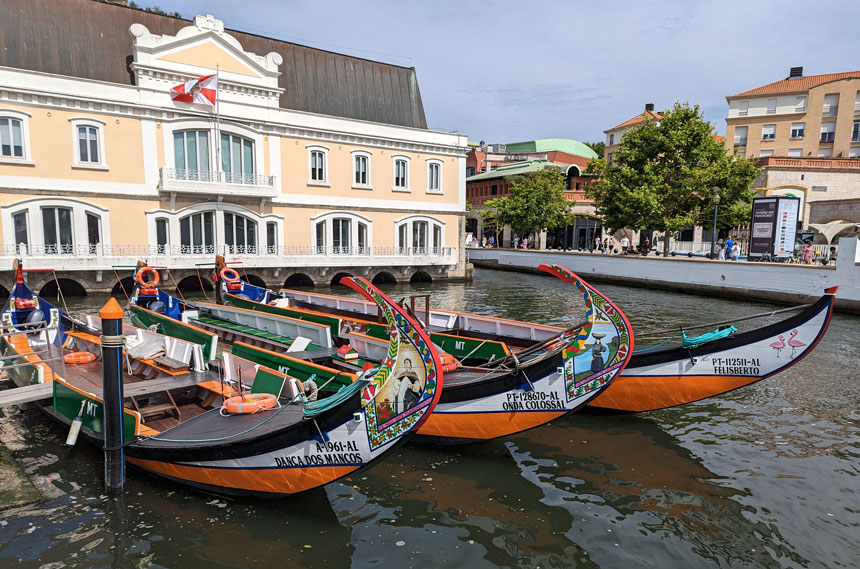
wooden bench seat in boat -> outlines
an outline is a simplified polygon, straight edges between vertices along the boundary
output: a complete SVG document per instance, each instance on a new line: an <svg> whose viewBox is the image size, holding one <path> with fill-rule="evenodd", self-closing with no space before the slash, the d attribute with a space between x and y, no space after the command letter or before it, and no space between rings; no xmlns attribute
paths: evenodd
<svg viewBox="0 0 860 569"><path fill-rule="evenodd" d="M288 385L287 391L284 395L291 399L302 393L303 389L298 380L283 373L278 372L249 360L229 353L224 353L222 357L224 380L213 380L199 383L197 387L209 393L203 398L202 406L209 407L215 404L218 398L225 399L239 395L239 386L241 381L242 392L259 393L270 393L279 397L284 389L284 384ZM245 378L252 378L248 382Z"/></svg>

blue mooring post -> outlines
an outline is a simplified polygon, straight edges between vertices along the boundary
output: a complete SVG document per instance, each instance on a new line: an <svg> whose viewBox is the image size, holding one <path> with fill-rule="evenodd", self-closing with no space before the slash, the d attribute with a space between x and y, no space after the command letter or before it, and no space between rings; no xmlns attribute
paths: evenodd
<svg viewBox="0 0 860 569"><path fill-rule="evenodd" d="M99 314L102 321L102 334L101 338L103 369L103 389L105 484L108 492L122 492L125 480L123 442L123 397L122 374L122 339L121 330L123 314L122 309L114 297L104 305Z"/></svg>

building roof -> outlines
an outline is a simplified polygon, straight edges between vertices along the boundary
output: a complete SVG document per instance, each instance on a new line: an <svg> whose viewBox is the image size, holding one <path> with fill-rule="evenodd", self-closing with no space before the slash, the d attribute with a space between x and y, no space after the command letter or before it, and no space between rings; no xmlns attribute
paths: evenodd
<svg viewBox="0 0 860 569"><path fill-rule="evenodd" d="M626 128L643 122L647 119L652 120L659 120L663 118L661 114L647 110L608 130L604 131L606 133L623 128Z"/></svg>
<svg viewBox="0 0 860 569"><path fill-rule="evenodd" d="M727 97L729 99L754 95L776 94L806 91L812 88L834 81L845 79L860 78L860 71L848 71L850 72L832 73L826 74L805 76L792 79L787 78Z"/></svg>
<svg viewBox="0 0 860 569"><path fill-rule="evenodd" d="M130 85L134 85L134 77L129 68L133 55L133 37L129 31L131 24L140 23L155 35L174 35L183 28L194 24L190 21L96 0L3 0L3 17L0 21L0 66ZM246 50L257 54L278 53L283 59L277 84L285 90L280 97L280 108L425 129L427 125L415 69L402 67L340 54L252 34L226 29Z"/></svg>
<svg viewBox="0 0 860 569"><path fill-rule="evenodd" d="M486 180L526 174L535 173L549 167L564 169L564 167L549 161L537 160L517 162L500 166L494 170L469 177L465 180L468 182Z"/></svg>
<svg viewBox="0 0 860 569"><path fill-rule="evenodd" d="M512 153L547 152L557 151L592 159L597 158L597 154L587 145L576 140L568 139L553 138L549 139L540 139L529 141L506 144L505 152Z"/></svg>

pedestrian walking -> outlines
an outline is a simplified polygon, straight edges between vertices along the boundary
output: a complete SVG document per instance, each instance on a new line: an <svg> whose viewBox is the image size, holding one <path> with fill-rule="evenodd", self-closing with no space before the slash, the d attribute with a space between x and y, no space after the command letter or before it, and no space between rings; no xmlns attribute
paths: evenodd
<svg viewBox="0 0 860 569"><path fill-rule="evenodd" d="M600 251L602 246L602 242L599 236L595 236L593 253L594 252Z"/></svg>
<svg viewBox="0 0 860 569"><path fill-rule="evenodd" d="M609 252L610 246L608 237L603 240L603 253L604 255L608 255L610 251Z"/></svg>
<svg viewBox="0 0 860 569"><path fill-rule="evenodd" d="M514 238L513 243L513 248L516 249L518 248L520 242L520 238L518 236Z"/></svg>
<svg viewBox="0 0 860 569"><path fill-rule="evenodd" d="M806 243L802 250L802 256L804 264L812 264L814 254L814 250L811 243Z"/></svg>
<svg viewBox="0 0 860 569"><path fill-rule="evenodd" d="M528 249L528 237L523 237L522 243L522 247L524 250Z"/></svg>
<svg viewBox="0 0 860 569"><path fill-rule="evenodd" d="M726 244L721 242L718 242L719 250L718 255L718 259L721 260L725 260L726 258Z"/></svg>
<svg viewBox="0 0 860 569"><path fill-rule="evenodd" d="M730 251L730 259L733 261L738 261L739 259L740 248L739 243L735 241L732 245Z"/></svg>
<svg viewBox="0 0 860 569"><path fill-rule="evenodd" d="M642 254L643 256L647 256L649 254L651 246L650 241L650 237L646 236L643 242L642 249Z"/></svg>
<svg viewBox="0 0 860 569"><path fill-rule="evenodd" d="M629 245L629 240L625 233L621 240L622 255L626 255L628 253Z"/></svg>

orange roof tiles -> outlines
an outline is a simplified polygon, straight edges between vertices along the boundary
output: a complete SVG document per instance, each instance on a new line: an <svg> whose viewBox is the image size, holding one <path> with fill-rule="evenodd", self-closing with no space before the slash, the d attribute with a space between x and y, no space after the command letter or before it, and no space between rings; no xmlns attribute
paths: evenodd
<svg viewBox="0 0 860 569"><path fill-rule="evenodd" d="M659 114L652 111L646 111L638 115L604 132L608 132L622 128L625 128L645 121L646 117L651 120L658 120L662 119L662 115Z"/></svg>
<svg viewBox="0 0 860 569"><path fill-rule="evenodd" d="M787 93L805 91L823 84L843 79L856 78L860 78L860 71L845 72L806 76L794 79L785 79L771 83L727 97L729 99L746 96L783 93Z"/></svg>

